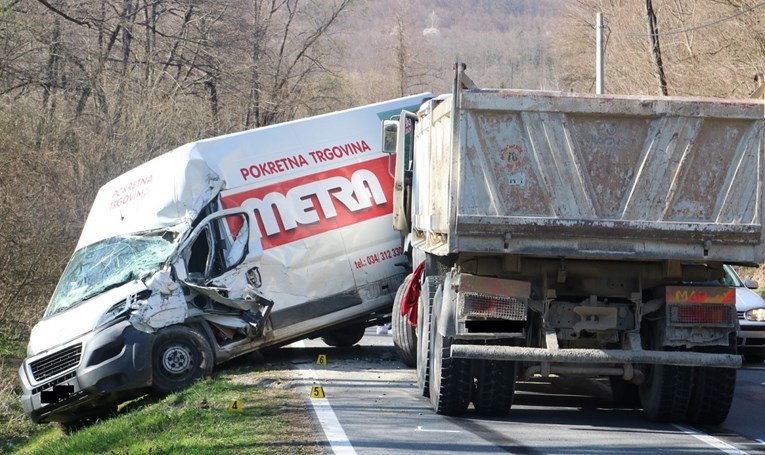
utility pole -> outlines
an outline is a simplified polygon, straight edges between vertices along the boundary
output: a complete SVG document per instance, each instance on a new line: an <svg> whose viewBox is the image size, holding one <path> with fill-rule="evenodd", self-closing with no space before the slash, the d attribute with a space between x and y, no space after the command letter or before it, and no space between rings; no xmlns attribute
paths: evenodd
<svg viewBox="0 0 765 455"><path fill-rule="evenodd" d="M667 96L668 93L666 77L664 72L658 34L657 20L652 5L652 0L645 0L645 8L647 19L649 36L651 41L651 50L655 66L655 70L660 89L662 95Z"/></svg>
<svg viewBox="0 0 765 455"><path fill-rule="evenodd" d="M603 80L604 74L603 51L604 53L603 44L603 31L604 27L603 22L603 13L599 12L596 16L596 94L604 94L604 82Z"/></svg>

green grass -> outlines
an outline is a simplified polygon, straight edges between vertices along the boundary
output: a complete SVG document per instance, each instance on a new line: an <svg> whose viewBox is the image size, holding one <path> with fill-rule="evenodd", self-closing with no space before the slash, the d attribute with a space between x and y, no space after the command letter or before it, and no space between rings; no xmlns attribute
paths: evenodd
<svg viewBox="0 0 765 455"><path fill-rule="evenodd" d="M189 388L156 401L145 398L127 404L114 416L68 434L53 425L40 426L41 430L22 443L18 442L7 448L19 454L65 454L88 453L137 454L216 454L239 453L266 454L307 454L324 453L306 409L307 400L278 380L261 380L271 373L264 371L250 370L234 374L224 373L215 378L202 381ZM228 409L232 400L238 400L242 405L242 412L233 412Z"/></svg>
<svg viewBox="0 0 765 455"><path fill-rule="evenodd" d="M24 356L25 348L25 343L22 341L10 339L3 333L3 327L0 327L0 453L5 453L34 436L41 435L47 431L46 427L34 424L24 416L20 400L21 389L18 378L18 369Z"/></svg>

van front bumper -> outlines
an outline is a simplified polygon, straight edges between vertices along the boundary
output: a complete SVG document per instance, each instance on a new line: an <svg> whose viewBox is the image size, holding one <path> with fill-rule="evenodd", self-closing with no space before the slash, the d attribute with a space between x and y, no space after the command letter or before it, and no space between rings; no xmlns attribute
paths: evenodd
<svg viewBox="0 0 765 455"><path fill-rule="evenodd" d="M137 330L126 320L86 335L47 352L25 359L18 372L23 390L21 399L25 414L37 423L54 422L69 422L100 414L122 402L142 394L144 389L151 385L151 357L154 335Z"/></svg>

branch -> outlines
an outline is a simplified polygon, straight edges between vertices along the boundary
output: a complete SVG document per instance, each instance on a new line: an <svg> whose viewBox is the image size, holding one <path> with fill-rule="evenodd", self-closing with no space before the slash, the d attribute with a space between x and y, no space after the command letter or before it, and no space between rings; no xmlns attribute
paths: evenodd
<svg viewBox="0 0 765 455"><path fill-rule="evenodd" d="M36 0L54 13L60 16L68 21L72 22L78 25L83 25L89 27L93 25L89 22L85 21L81 21L70 16L51 5L48 1L44 0Z"/></svg>

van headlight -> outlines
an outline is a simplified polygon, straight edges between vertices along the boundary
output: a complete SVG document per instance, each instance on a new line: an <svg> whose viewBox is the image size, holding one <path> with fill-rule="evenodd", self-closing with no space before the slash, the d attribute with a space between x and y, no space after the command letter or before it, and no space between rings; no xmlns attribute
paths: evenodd
<svg viewBox="0 0 765 455"><path fill-rule="evenodd" d="M765 321L765 308L755 308L745 312L745 319L749 321Z"/></svg>
<svg viewBox="0 0 765 455"><path fill-rule="evenodd" d="M132 313L132 311L138 308L148 299L152 292L150 290L146 289L130 296L126 299L115 304L111 307L99 318L94 327L94 330L107 326L113 325L121 321L129 319Z"/></svg>
<svg viewBox="0 0 765 455"><path fill-rule="evenodd" d="M131 306L127 300L123 300L109 308L97 321L94 327L94 330L107 326L110 326L120 321L128 319L131 311Z"/></svg>

